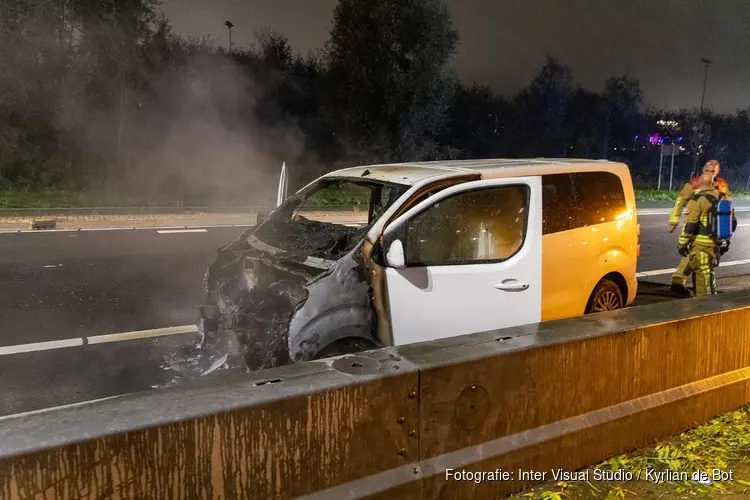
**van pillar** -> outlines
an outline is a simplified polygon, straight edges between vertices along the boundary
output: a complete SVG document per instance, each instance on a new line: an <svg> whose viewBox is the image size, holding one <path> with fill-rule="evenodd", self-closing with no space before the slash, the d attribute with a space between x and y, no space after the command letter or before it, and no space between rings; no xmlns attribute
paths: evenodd
<svg viewBox="0 0 750 500"><path fill-rule="evenodd" d="M374 246L370 241L366 240L363 244L361 249L364 261L368 271L372 295L371 299L377 320L377 326L375 334L379 343L384 346L393 346L393 340L388 313L387 296L385 288L385 269L377 264L372 257Z"/></svg>

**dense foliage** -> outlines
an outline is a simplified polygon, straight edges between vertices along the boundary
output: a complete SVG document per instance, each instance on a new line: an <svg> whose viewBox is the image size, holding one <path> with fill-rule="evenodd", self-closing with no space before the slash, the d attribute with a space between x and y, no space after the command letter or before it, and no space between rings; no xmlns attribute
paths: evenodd
<svg viewBox="0 0 750 500"><path fill-rule="evenodd" d="M722 160L731 179L746 179L750 171L750 128L747 111L724 115L645 110L638 81L623 75L609 78L598 91L578 87L571 69L551 56L530 84L511 98L497 95L483 85L462 86L448 68L459 41L443 0L341 0L333 13L334 23L327 46L318 54L296 55L287 38L269 29L258 34L253 48L226 51L209 40L183 39L172 33L155 0L3 0L0 11L0 188L133 188L150 192L200 190L223 195L267 185L282 161L288 162L295 186L333 167L349 164L449 158L511 157L604 157L629 162L639 184L654 187L659 150L644 140L655 133L684 147L675 165L680 180L706 155Z"/></svg>

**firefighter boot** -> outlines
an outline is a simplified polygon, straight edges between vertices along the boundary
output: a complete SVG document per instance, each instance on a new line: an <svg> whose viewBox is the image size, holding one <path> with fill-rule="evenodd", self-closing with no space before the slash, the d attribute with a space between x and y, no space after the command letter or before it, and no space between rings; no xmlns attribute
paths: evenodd
<svg viewBox="0 0 750 500"><path fill-rule="evenodd" d="M690 292L686 286L688 278L693 272L693 271L690 265L690 257L685 255L681 260L675 272L672 277L671 284L671 291L683 296L690 296Z"/></svg>

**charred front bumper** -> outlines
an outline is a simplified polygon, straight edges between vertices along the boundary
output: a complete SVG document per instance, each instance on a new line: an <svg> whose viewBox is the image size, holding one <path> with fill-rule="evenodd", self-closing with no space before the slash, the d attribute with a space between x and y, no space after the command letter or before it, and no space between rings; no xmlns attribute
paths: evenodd
<svg viewBox="0 0 750 500"><path fill-rule="evenodd" d="M232 359L241 358L249 369L254 370L289 364L290 359L288 339L290 322L295 312L307 299L308 293L304 286L323 270L309 268L291 258L270 254L252 246L248 237L220 250L216 261L208 268L204 280L204 304L199 307L199 329L203 345L227 351Z"/></svg>

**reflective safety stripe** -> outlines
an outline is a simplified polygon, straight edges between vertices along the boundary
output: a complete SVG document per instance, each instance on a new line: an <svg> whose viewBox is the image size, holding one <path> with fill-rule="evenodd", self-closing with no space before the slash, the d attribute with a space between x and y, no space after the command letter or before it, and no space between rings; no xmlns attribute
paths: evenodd
<svg viewBox="0 0 750 500"><path fill-rule="evenodd" d="M695 243L708 244L715 244L715 241L709 236L701 234L700 234L695 237L694 241Z"/></svg>
<svg viewBox="0 0 750 500"><path fill-rule="evenodd" d="M714 266L715 262L712 256L702 251L698 251L691 255L691 261L695 274L695 288L696 296L711 295L716 293L716 288Z"/></svg>

